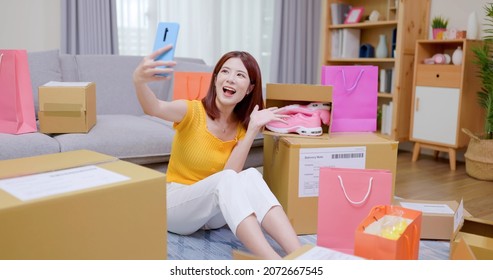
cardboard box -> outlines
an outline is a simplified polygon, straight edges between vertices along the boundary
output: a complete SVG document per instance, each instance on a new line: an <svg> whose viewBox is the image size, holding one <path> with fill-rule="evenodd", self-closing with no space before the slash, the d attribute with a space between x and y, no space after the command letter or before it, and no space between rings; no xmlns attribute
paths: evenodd
<svg viewBox="0 0 493 280"><path fill-rule="evenodd" d="M476 258L472 250L465 240L461 238L458 242L456 246L450 252L450 259L453 260L476 260Z"/></svg>
<svg viewBox="0 0 493 280"><path fill-rule="evenodd" d="M285 260L364 260L364 258L340 252L327 248L318 246L311 244L304 244L301 248L282 258ZM257 256L241 251L237 250L233 250L233 260L261 260Z"/></svg>
<svg viewBox="0 0 493 280"><path fill-rule="evenodd" d="M475 258L479 260L493 260L493 222L487 220L476 218L469 217L465 217L463 226L457 231L450 245L451 258L453 258L453 252L456 251L461 239L468 245L472 252Z"/></svg>
<svg viewBox="0 0 493 280"><path fill-rule="evenodd" d="M107 155L85 150L0 161L0 259L167 259L166 196L165 175L154 170L136 165Z"/></svg>
<svg viewBox="0 0 493 280"><path fill-rule="evenodd" d="M448 240L452 240L454 233L463 225L464 217L468 217L472 216L463 208L463 202L451 201L414 200L405 199L399 198L394 201L394 204L406 208L422 211L421 239Z"/></svg>
<svg viewBox="0 0 493 280"><path fill-rule="evenodd" d="M330 86L298 84L266 84L266 107L282 107L293 104L298 104L302 105L314 102L328 103L332 103L332 87ZM270 131L265 129L262 134L281 136L317 138L328 138L330 131L329 127L322 124L324 134L320 136L305 136L294 133L288 134L282 134Z"/></svg>
<svg viewBox="0 0 493 280"><path fill-rule="evenodd" d="M315 234L317 230L318 194L318 168L322 166L337 167L346 167L372 169L381 169L390 170L393 175L393 182L392 197L395 189L395 179L397 159L398 142L380 136L374 133L331 133L330 138L326 139L320 138L281 137L270 135L264 135L264 159L263 176L269 186L282 205L297 234ZM317 160L306 160L308 154L316 154Z"/></svg>
<svg viewBox="0 0 493 280"><path fill-rule="evenodd" d="M40 131L44 133L87 133L96 123L96 86L94 82L49 82L44 85L39 87L39 110L38 114Z"/></svg>

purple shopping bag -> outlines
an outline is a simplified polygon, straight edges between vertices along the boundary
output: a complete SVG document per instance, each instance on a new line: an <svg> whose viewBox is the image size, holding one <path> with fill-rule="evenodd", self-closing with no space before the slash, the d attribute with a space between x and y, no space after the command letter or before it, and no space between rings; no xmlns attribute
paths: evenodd
<svg viewBox="0 0 493 280"><path fill-rule="evenodd" d="M376 131L377 123L377 106L378 70L378 66L366 66L360 65L358 66L323 66L321 81L322 85L329 85L333 87L333 106L331 132L371 132Z"/></svg>
<svg viewBox="0 0 493 280"><path fill-rule="evenodd" d="M27 52L24 50L0 50L0 133L18 134L36 132L37 130L32 88L28 63Z"/></svg>

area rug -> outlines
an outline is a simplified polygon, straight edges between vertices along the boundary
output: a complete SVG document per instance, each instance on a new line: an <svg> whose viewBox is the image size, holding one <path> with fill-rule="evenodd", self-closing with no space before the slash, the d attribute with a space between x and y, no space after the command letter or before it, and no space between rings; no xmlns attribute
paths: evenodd
<svg viewBox="0 0 493 280"><path fill-rule="evenodd" d="M249 252L227 227L215 230L201 230L191 235L185 236L174 234L168 232L168 259L173 260L232 260L232 253L233 249ZM420 244L419 255L419 260L445 260L449 259L449 251L450 249L448 241L443 241L421 240ZM316 235L300 235L299 237L302 244L316 244ZM267 240L282 257L284 254L281 248L273 239L266 235Z"/></svg>

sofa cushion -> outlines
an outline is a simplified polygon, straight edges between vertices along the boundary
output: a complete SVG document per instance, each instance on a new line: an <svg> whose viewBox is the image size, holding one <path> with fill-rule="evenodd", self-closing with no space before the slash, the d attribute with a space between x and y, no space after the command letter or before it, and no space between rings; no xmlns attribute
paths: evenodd
<svg viewBox="0 0 493 280"><path fill-rule="evenodd" d="M117 157L138 164L146 164L167 161L171 151L171 145L174 134L174 130L167 126L140 116L126 115L98 115L96 125L86 134L75 133L55 135L54 137L59 143L62 152L81 149L87 149Z"/></svg>
<svg viewBox="0 0 493 280"><path fill-rule="evenodd" d="M62 72L62 80L65 81L72 82L76 82L80 81L78 76L77 63L76 65L75 55L67 54L61 54L59 58L60 60L60 65Z"/></svg>
<svg viewBox="0 0 493 280"><path fill-rule="evenodd" d="M85 82L96 82L97 108L98 114L123 114L142 115L143 113L135 93L132 77L133 72L142 59L142 56L97 55L76 55L75 60L77 71L78 81ZM174 71L195 71L199 72L212 71L211 67L207 65L196 63L203 61L198 59L176 58L177 64ZM161 81L148 84L159 99L166 100L171 100L172 81Z"/></svg>
<svg viewBox="0 0 493 280"><path fill-rule="evenodd" d="M0 160L12 159L17 158L34 156L38 155L56 153L60 152L60 146L56 140L44 134L36 132L37 133L31 133L16 135L0 133Z"/></svg>
<svg viewBox="0 0 493 280"><path fill-rule="evenodd" d="M34 101L36 117L39 109L38 102L38 87L50 81L62 81L62 74L59 59L59 50L50 50L48 51L32 52L28 52L28 61L30 73L33 92Z"/></svg>
<svg viewBox="0 0 493 280"><path fill-rule="evenodd" d="M137 116L144 114L135 94L132 77L133 72L142 58L138 56L100 55L77 55L75 58L77 66L78 76L79 81L84 82L96 82L96 92L97 114L129 114Z"/></svg>

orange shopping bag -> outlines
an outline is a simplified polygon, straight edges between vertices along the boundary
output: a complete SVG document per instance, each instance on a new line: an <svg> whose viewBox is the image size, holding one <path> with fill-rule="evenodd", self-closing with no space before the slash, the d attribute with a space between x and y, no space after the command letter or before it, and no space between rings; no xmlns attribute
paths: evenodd
<svg viewBox="0 0 493 280"><path fill-rule="evenodd" d="M368 259L385 260L418 260L419 254L420 236L421 230L422 212L397 206L387 205L374 206L369 215L360 223L356 230L355 239L354 255Z"/></svg>
<svg viewBox="0 0 493 280"><path fill-rule="evenodd" d="M17 134L28 133L37 131L33 95L30 75L27 57L27 52L24 50L0 50L0 133Z"/></svg>
<svg viewBox="0 0 493 280"><path fill-rule="evenodd" d="M190 100L200 100L205 97L208 91L211 82L212 72L174 72L174 77L173 100L183 99Z"/></svg>

